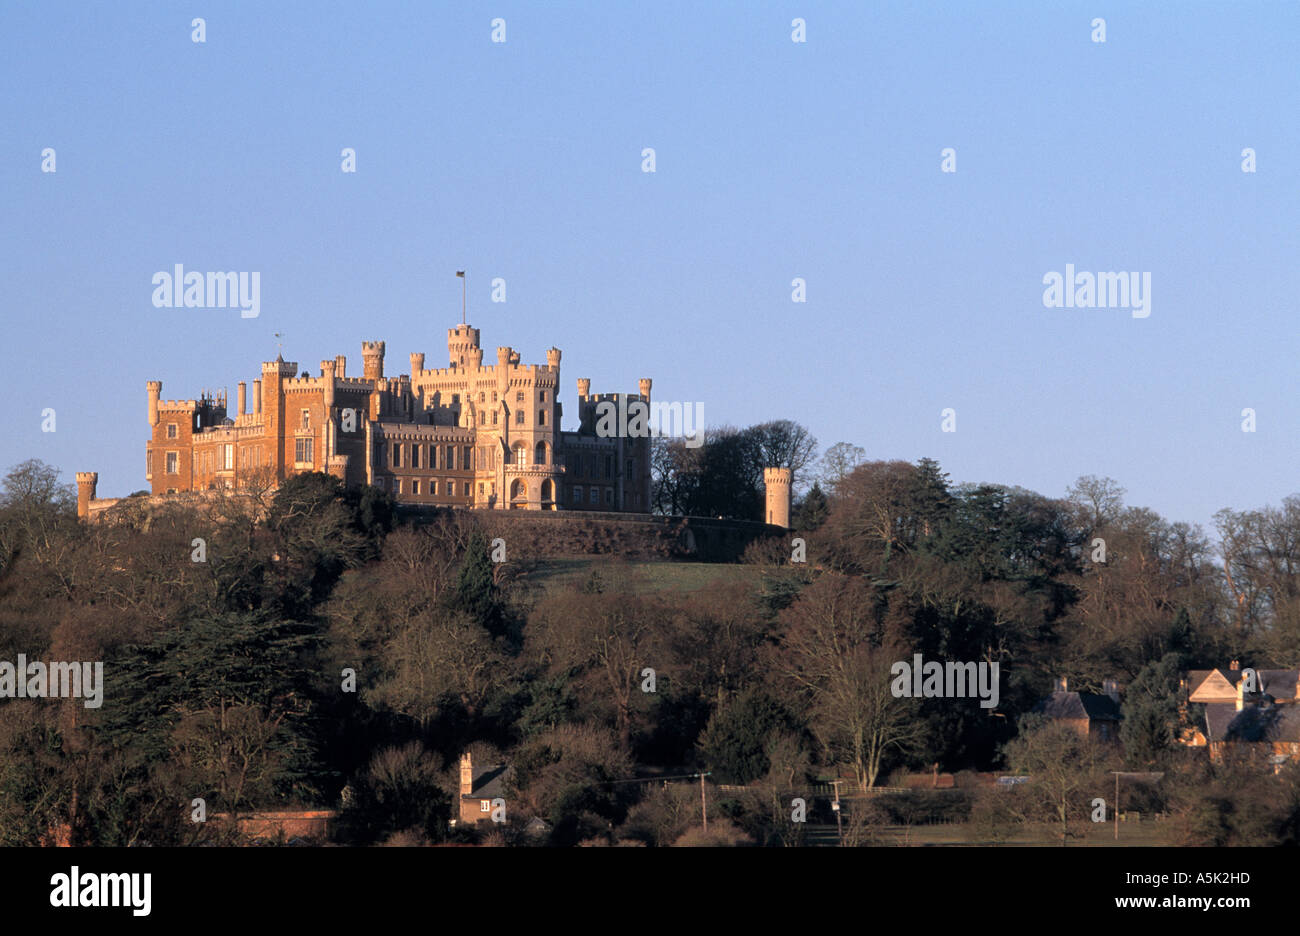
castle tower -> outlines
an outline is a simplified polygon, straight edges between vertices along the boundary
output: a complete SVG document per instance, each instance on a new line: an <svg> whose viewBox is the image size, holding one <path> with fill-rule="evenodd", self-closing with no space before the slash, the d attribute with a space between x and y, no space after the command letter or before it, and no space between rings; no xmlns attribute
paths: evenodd
<svg viewBox="0 0 1300 936"><path fill-rule="evenodd" d="M790 525L792 470L788 468L764 467L764 478L766 493L766 523L788 529Z"/></svg>
<svg viewBox="0 0 1300 936"><path fill-rule="evenodd" d="M553 368L557 368L560 366L561 358L561 351L557 348L553 347L547 350L547 365Z"/></svg>
<svg viewBox="0 0 1300 936"><path fill-rule="evenodd" d="M466 324L462 324L448 330L448 346L449 362L451 366L462 369L472 365L476 357L481 364L482 354L479 346L480 334L479 330L471 327ZM477 356L473 353L478 350Z"/></svg>
<svg viewBox="0 0 1300 936"><path fill-rule="evenodd" d="M579 378L577 381L577 385L579 400L585 400L590 394L591 381L587 378Z"/></svg>
<svg viewBox="0 0 1300 936"><path fill-rule="evenodd" d="M337 360L322 360L320 364L323 384L323 402L326 412L326 420L330 418L331 412L335 404L335 381L337 365Z"/></svg>
<svg viewBox="0 0 1300 936"><path fill-rule="evenodd" d="M96 499L97 482L98 476L97 472L76 472L77 494L77 514L79 518L84 519L88 517L89 506L90 502Z"/></svg>
<svg viewBox="0 0 1300 936"><path fill-rule="evenodd" d="M641 378L639 381L639 393L643 400L648 403L650 400L652 381L650 378Z"/></svg>
<svg viewBox="0 0 1300 936"><path fill-rule="evenodd" d="M157 426L159 421L159 404L162 381L147 381L148 403L148 420L151 427Z"/></svg>
<svg viewBox="0 0 1300 936"><path fill-rule="evenodd" d="M341 379L346 379L346 357L343 355L337 355L335 359L336 367L336 376Z"/></svg>
<svg viewBox="0 0 1300 936"><path fill-rule="evenodd" d="M385 341L362 341L362 348L364 367L364 378L370 380L377 380L384 376Z"/></svg>
<svg viewBox="0 0 1300 936"><path fill-rule="evenodd" d="M410 375L413 381L418 379L424 368L425 358L425 353L412 352L409 356L410 362Z"/></svg>

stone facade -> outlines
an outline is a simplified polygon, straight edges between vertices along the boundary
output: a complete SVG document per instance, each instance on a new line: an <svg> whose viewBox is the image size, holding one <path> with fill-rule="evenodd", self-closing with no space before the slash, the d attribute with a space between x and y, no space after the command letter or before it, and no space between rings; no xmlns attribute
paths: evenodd
<svg viewBox="0 0 1300 936"><path fill-rule="evenodd" d="M501 509L649 512L651 501L650 438L598 437L595 410L600 401L650 402L651 380L640 379L638 394L591 395L589 379L578 379L578 429L561 430L560 350L549 349L545 364L524 365L513 348L498 347L495 363L485 364L478 329L462 324L448 330L448 367L426 369L424 353L410 354L410 373L385 377L385 342L362 342L363 376L348 377L344 356L320 362L320 375L299 374L297 362L264 362L249 399L247 383L239 382L235 415L229 418L225 393L203 393L198 399L162 401L160 380L147 382L150 439L146 447L146 477L154 494L225 489L272 488L294 474L323 470L351 485L372 484L388 490L399 503Z"/></svg>

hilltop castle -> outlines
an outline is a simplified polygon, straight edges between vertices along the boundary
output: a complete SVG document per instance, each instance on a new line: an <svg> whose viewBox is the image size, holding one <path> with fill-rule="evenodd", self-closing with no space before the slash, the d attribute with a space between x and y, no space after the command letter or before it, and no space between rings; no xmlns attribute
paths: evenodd
<svg viewBox="0 0 1300 936"><path fill-rule="evenodd" d="M203 393L198 400L161 400L162 382L147 381L149 438L146 448L146 477L154 494L273 488L294 474L323 471L351 486L370 484L387 491L401 504L488 509L567 510L649 513L652 507L650 437L597 434L598 406L605 401L625 410L632 401L650 404L651 379L639 379L639 394L590 394L590 379L578 379L578 428L561 430L560 349L548 349L545 364L524 365L514 349L499 346L495 364L484 364L478 329L462 323L447 332L448 367L426 370L424 353L410 353L410 374L385 377L385 342L362 342L363 374L349 378L345 356L320 361L320 375L298 374L298 363L278 359L261 364L261 377L252 381L251 408L246 381L238 381L236 413L229 417L225 392ZM767 470L767 523L789 526L790 474L787 468ZM77 473L79 515L92 518L113 502L96 500L97 472Z"/></svg>
<svg viewBox="0 0 1300 936"><path fill-rule="evenodd" d="M410 374L385 377L385 342L362 342L363 374L349 378L344 355L320 362L319 376L298 375L298 364L281 359L261 364L261 377L252 381L251 409L245 381L239 381L235 418L228 417L225 394L203 394L199 400L162 401L160 380L147 382L150 439L147 445L146 477L154 494L240 488L258 479L272 486L297 473L323 470L351 486L370 484L389 491L399 503L496 509L650 511L650 439L601 436L595 432L595 408L603 399L617 402L620 394L591 395L589 379L578 379L578 429L561 430L562 406L558 399L561 351L551 348L544 365L524 365L513 348L498 347L495 364L484 364L478 329L462 324L448 331L448 367L426 370L424 353L410 354ZM626 399L650 401L651 379L639 380L639 394Z"/></svg>

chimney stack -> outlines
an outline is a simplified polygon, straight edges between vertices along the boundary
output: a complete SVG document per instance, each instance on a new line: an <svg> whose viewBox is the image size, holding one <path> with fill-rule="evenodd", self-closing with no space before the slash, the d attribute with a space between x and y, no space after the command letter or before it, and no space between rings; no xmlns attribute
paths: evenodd
<svg viewBox="0 0 1300 936"><path fill-rule="evenodd" d="M462 796L469 795L473 792L473 773L472 758L470 753L467 752L461 755L460 762L460 792Z"/></svg>

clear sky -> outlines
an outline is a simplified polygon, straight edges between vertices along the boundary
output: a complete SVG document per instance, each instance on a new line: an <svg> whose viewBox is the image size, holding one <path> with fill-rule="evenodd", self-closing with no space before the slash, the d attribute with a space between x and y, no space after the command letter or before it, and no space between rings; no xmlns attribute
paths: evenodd
<svg viewBox="0 0 1300 936"><path fill-rule="evenodd" d="M1059 496L1078 474L1112 475L1128 489L1128 502L1207 526L1216 509L1258 507L1300 490L1300 400L1296 397L1300 235L1300 3L764 3L70 3L5 1L0 6L0 265L4 291L0 468L38 456L64 471L99 470L101 497L145 487L146 380L162 379L164 400L195 396L251 379L278 348L308 371L341 352L359 374L361 340L386 340L388 374L408 372L411 350L444 367L446 330L460 319L460 268L469 271L469 316L488 352L507 343L538 364L552 344L564 350L562 400L574 422L577 377L591 377L595 392L635 391L637 377L652 376L657 399L702 402L707 423L742 425L783 417L805 423L823 445L851 440L877 459L937 457L955 481L997 481ZM152 276L179 263L191 271L259 271L262 312L154 308ZM1151 272L1150 317L1115 308L1044 308L1044 274L1076 270ZM491 278L505 278L507 302L490 302ZM356 149L356 173L341 172L342 148ZM793 278L805 278L807 303L791 302ZM941 172L943 148L956 149L956 173ZM206 42L192 42L192 18L206 19ZM940 431L943 409L956 410L956 433ZM1240 431L1245 407L1256 410L1257 432ZM1256 150L1257 172L1241 172L1244 148ZM807 42L791 41L793 18L805 19ZM56 173L41 172L44 148L56 150ZM1106 19L1106 42L1092 42L1094 17ZM506 20L505 43L491 41L494 17ZM642 172L643 148L655 148L655 173ZM56 410L56 432L42 432L43 409Z"/></svg>

